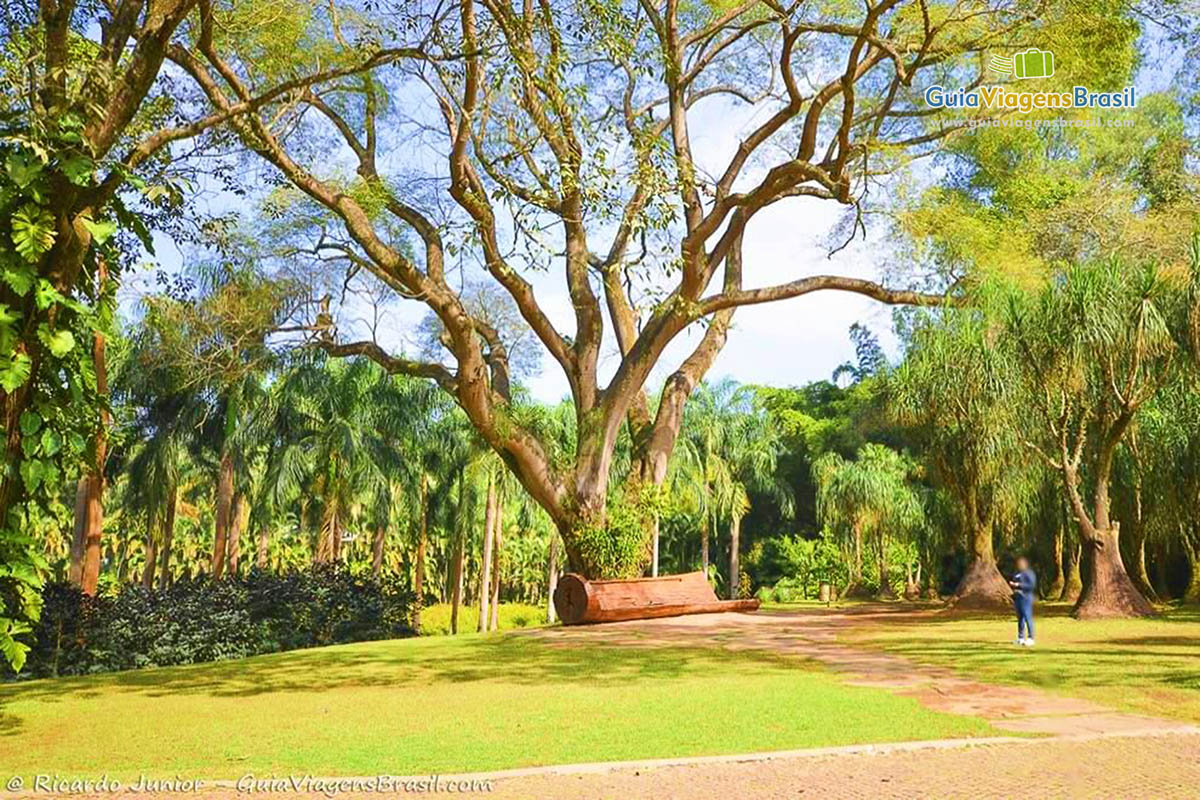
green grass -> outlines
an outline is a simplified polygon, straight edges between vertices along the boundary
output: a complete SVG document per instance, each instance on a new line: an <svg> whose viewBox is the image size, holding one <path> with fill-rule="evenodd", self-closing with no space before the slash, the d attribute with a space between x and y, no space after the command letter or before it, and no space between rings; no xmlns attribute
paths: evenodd
<svg viewBox="0 0 1200 800"><path fill-rule="evenodd" d="M1159 619L1078 621L1069 617L1069 606L1045 603L1036 609L1036 646L1030 649L1014 647L1015 621L1005 618L910 617L868 627L849 630L846 639L868 644L926 663L946 666L983 681L1034 686L1087 699L1119 709L1200 722L1200 609L1172 609Z"/></svg>
<svg viewBox="0 0 1200 800"><path fill-rule="evenodd" d="M501 603L498 618L498 624L501 631L543 626L547 624L547 612L545 607L514 603ZM450 624L452 608L450 603L432 605L423 609L421 613L420 634L425 635L445 635L450 633ZM475 631L478 623L479 611L478 606L460 607L460 631L464 633Z"/></svg>
<svg viewBox="0 0 1200 800"><path fill-rule="evenodd" d="M992 731L981 719L939 714L883 690L849 686L808 662L778 655L705 649L557 645L526 635L466 635L357 644L264 656L240 661L42 681L0 687L0 764L15 774L50 773L130 779L136 775L235 778L247 773L339 775L404 774L485 770L540 764L728 753L887 741L987 735Z"/></svg>

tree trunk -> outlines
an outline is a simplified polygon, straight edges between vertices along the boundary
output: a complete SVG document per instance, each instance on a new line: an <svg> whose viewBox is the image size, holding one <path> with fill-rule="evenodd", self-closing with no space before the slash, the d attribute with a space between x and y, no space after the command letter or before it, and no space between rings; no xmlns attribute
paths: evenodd
<svg viewBox="0 0 1200 800"><path fill-rule="evenodd" d="M238 493L235 499L232 519L229 531L227 562L228 573L233 577L239 573L241 533L245 530L249 509L244 494Z"/></svg>
<svg viewBox="0 0 1200 800"><path fill-rule="evenodd" d="M548 558L548 602L547 621L553 624L556 620L556 612L553 598L558 584L558 548L559 538L556 531L551 533ZM657 544L657 530L654 538Z"/></svg>
<svg viewBox="0 0 1200 800"><path fill-rule="evenodd" d="M463 580L465 556L465 537L460 531L455 538L454 556L452 572L451 613L451 634L458 634L460 608L462 604L463 590Z"/></svg>
<svg viewBox="0 0 1200 800"><path fill-rule="evenodd" d="M415 632L420 633L421 615L424 602L424 586L425 552L427 536L427 488L426 477L424 472L421 477L419 493L419 527L418 540L414 565L414 605L412 617L412 625Z"/></svg>
<svg viewBox="0 0 1200 800"><path fill-rule="evenodd" d="M891 586L886 559L886 538L882 531L879 533L878 550L879 586L876 598L883 600L888 600L895 599L896 595Z"/></svg>
<svg viewBox="0 0 1200 800"><path fill-rule="evenodd" d="M1181 540L1189 569L1189 581L1182 598L1183 602L1187 604L1200 604L1200 553L1195 543L1185 534Z"/></svg>
<svg viewBox="0 0 1200 800"><path fill-rule="evenodd" d="M1078 542L1072 542L1068 548L1065 569L1065 580L1063 589L1059 600L1075 603L1083 592L1083 586L1081 570L1082 562L1082 545Z"/></svg>
<svg viewBox="0 0 1200 800"><path fill-rule="evenodd" d="M480 611L477 631L486 632L489 620L490 579L496 499L494 479L489 475L488 487L486 496L484 534L479 577L479 597Z"/></svg>
<svg viewBox="0 0 1200 800"><path fill-rule="evenodd" d="M268 567L269 557L269 529L264 523L260 527L258 535L255 556L255 565L257 569L264 570Z"/></svg>
<svg viewBox="0 0 1200 800"><path fill-rule="evenodd" d="M374 535L372 545L372 564L371 568L372 576L376 578L380 576L382 568L386 531L386 527L382 524L377 526Z"/></svg>
<svg viewBox="0 0 1200 800"><path fill-rule="evenodd" d="M741 517L735 513L731 521L730 532L730 564L729 587L729 599L739 599L740 575L739 561L740 531Z"/></svg>
<svg viewBox="0 0 1200 800"><path fill-rule="evenodd" d="M1119 524L1114 522L1109 530L1096 530L1091 537L1085 539L1084 552L1089 561L1090 577L1072 613L1076 618L1085 619L1112 617L1153 616L1157 613L1151 604L1140 594L1127 574L1121 558L1119 546Z"/></svg>
<svg viewBox="0 0 1200 800"><path fill-rule="evenodd" d="M70 583L77 586L81 586L84 559L87 521L88 483L88 476L81 476L77 481L73 537L70 549L70 560L68 578Z"/></svg>
<svg viewBox="0 0 1200 800"><path fill-rule="evenodd" d="M165 590L171 583L171 562L174 532L178 500L178 488L172 485L169 491L164 517L163 542L159 568L159 591Z"/></svg>
<svg viewBox="0 0 1200 800"><path fill-rule="evenodd" d="M219 467L214 542L211 563L211 572L214 579L219 579L225 574L227 544L232 515L234 484L234 467L232 453L227 445L223 450Z"/></svg>
<svg viewBox="0 0 1200 800"><path fill-rule="evenodd" d="M337 506L333 517L329 532L329 542L328 549L330 562L334 564L340 564L342 559L343 519L343 515L339 512L343 509L339 506Z"/></svg>
<svg viewBox="0 0 1200 800"><path fill-rule="evenodd" d="M1133 569L1130 576L1136 588L1150 602L1159 602L1147 571L1145 550L1146 540L1146 532L1144 520L1138 518L1134 523L1130 542L1133 560ZM1140 496L1138 501L1140 510Z"/></svg>
<svg viewBox="0 0 1200 800"><path fill-rule="evenodd" d="M705 513L701 529L701 570L706 577L708 576L709 556L709 522L708 515Z"/></svg>
<svg viewBox="0 0 1200 800"><path fill-rule="evenodd" d="M852 525L853 541L853 556L848 583L841 593L842 598L856 598L869 597L869 592L863 582L863 544L862 527L860 523L856 522Z"/></svg>
<svg viewBox="0 0 1200 800"><path fill-rule="evenodd" d="M1053 541L1053 559L1054 573L1053 578L1046 592L1046 597L1050 599L1058 599L1062 596L1066 583L1066 579L1064 567L1064 528L1060 525L1056 530Z"/></svg>
<svg viewBox="0 0 1200 800"><path fill-rule="evenodd" d="M971 559L951 601L955 608L1009 610L1012 604L1012 590L998 569L993 551L993 531L990 523L975 519L973 529L970 533Z"/></svg>
<svg viewBox="0 0 1200 800"><path fill-rule="evenodd" d="M497 491L496 509L493 530L494 539L492 557L492 593L489 630L498 631L499 623L499 614L501 574L501 555L503 540L502 532L503 528L503 490L498 486Z"/></svg>
<svg viewBox="0 0 1200 800"><path fill-rule="evenodd" d="M107 429L110 421L107 411L102 411L95 439L93 472L89 477L86 505L87 521L84 537L84 555L81 576L81 586L84 593L93 597L97 591L101 557L101 542L103 523L104 470L107 454ZM102 398L107 396L106 340L104 334L96 332L93 339L93 355L98 395ZM102 258L98 263L97 279L102 291L107 279L107 267Z"/></svg>

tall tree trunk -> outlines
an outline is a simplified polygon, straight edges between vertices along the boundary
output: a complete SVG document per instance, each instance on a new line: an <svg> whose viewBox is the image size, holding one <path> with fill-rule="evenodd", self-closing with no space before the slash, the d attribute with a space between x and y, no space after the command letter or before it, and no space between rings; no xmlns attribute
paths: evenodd
<svg viewBox="0 0 1200 800"><path fill-rule="evenodd" d="M372 544L372 561L371 572L373 577L378 578L381 574L386 533L386 526L380 524L376 528Z"/></svg>
<svg viewBox="0 0 1200 800"><path fill-rule="evenodd" d="M1115 425L1105 438L1096 461L1092 517L1088 515L1079 490L1080 483L1077 471L1070 465L1064 444L1063 449L1064 483L1072 510L1077 521L1083 546L1083 555L1088 561L1088 579L1072 612L1075 617L1081 619L1112 617L1153 616L1157 612L1137 589L1125 569L1119 547L1120 524L1110 518L1109 483L1113 459L1121 428Z"/></svg>
<svg viewBox="0 0 1200 800"><path fill-rule="evenodd" d="M1053 551L1053 562L1054 574L1051 582L1046 592L1046 596L1051 599L1057 599L1061 597L1065 588L1066 580L1064 565L1064 530L1061 525L1056 528L1052 545Z"/></svg>
<svg viewBox="0 0 1200 800"><path fill-rule="evenodd" d="M493 477L489 477L485 508L484 532L479 579L479 597L480 611L477 631L482 632L487 631L489 619L490 587L490 575L492 558L493 536L494 523L496 514L496 492Z"/></svg>
<svg viewBox="0 0 1200 800"><path fill-rule="evenodd" d="M149 589L153 587L153 581L156 568L158 551L157 546L157 538L155 534L156 516L155 509L151 508L147 512L146 527L145 558L142 575L140 581L144 588Z"/></svg>
<svg viewBox="0 0 1200 800"><path fill-rule="evenodd" d="M214 542L211 563L211 572L214 579L220 579L225 573L229 531L232 520L234 485L234 464L230 447L224 446L220 462L218 479Z"/></svg>
<svg viewBox="0 0 1200 800"><path fill-rule="evenodd" d="M731 519L730 534L729 599L738 599L739 595L740 579L739 557L741 516L735 513Z"/></svg>
<svg viewBox="0 0 1200 800"><path fill-rule="evenodd" d="M1082 593L1083 587L1081 570L1082 566L1082 544L1077 541L1071 541L1068 548L1065 569L1065 581L1060 600L1067 602L1075 603Z"/></svg>
<svg viewBox="0 0 1200 800"><path fill-rule="evenodd" d="M465 555L465 537L460 530L455 537L452 573L451 606L451 634L457 634L459 627L459 617L463 596L463 582Z"/></svg>
<svg viewBox="0 0 1200 800"><path fill-rule="evenodd" d="M972 508L968 513L967 519L972 526L970 537L971 559L951 601L956 608L1005 610L1010 608L1012 601L1012 590L998 569L993 548L993 532L990 520L981 520Z"/></svg>
<svg viewBox="0 0 1200 800"><path fill-rule="evenodd" d="M878 556L879 580L879 588L877 594L878 599L895 599L896 595L894 591L891 587L886 558L886 537L880 530L877 550Z"/></svg>
<svg viewBox="0 0 1200 800"><path fill-rule="evenodd" d="M1140 494L1137 501L1139 518L1135 519L1132 526L1130 546L1133 560L1133 568L1130 576L1139 592L1150 602L1158 602L1158 596L1153 587L1147 570L1145 549L1147 536L1144 520L1140 518Z"/></svg>
<svg viewBox="0 0 1200 800"><path fill-rule="evenodd" d="M110 421L107 411L102 411L94 443L93 473L89 476L86 504L86 516L87 522L84 535L84 553L81 580L82 591L92 597L97 593L101 556L101 541L103 525L103 510L104 470L107 454L107 430ZM95 332L93 339L93 355L98 395L102 398L108 395L106 358L106 340L103 333ZM107 265L101 258L98 262L98 282L102 292L107 279Z"/></svg>
<svg viewBox="0 0 1200 800"><path fill-rule="evenodd" d="M255 553L255 565L257 569L264 570L268 567L269 559L269 527L265 524L260 524Z"/></svg>
<svg viewBox="0 0 1200 800"><path fill-rule="evenodd" d="M412 617L412 624L415 632L420 632L421 618L424 602L424 587L425 553L427 537L427 487L426 476L422 474L420 483L419 500L420 506L418 540L414 565L414 605Z"/></svg>
<svg viewBox="0 0 1200 800"><path fill-rule="evenodd" d="M493 631L498 630L499 624L499 615L501 572L501 555L503 539L502 533L503 527L503 505L504 499L502 486L498 486L495 516L493 530L494 540L492 558L492 594L489 629Z"/></svg>
<svg viewBox="0 0 1200 800"><path fill-rule="evenodd" d="M68 578L69 582L76 586L80 586L82 582L82 577L86 535L88 499L88 476L84 475L77 480L73 536L70 549L70 560Z"/></svg>
<svg viewBox="0 0 1200 800"><path fill-rule="evenodd" d="M1085 540L1084 553L1089 561L1090 571L1089 578L1073 611L1073 615L1081 619L1113 617L1150 616L1156 614L1155 609L1138 591L1126 571L1121 557L1119 545L1119 523L1113 521L1108 529L1095 531Z"/></svg>
<svg viewBox="0 0 1200 800"><path fill-rule="evenodd" d="M556 530L551 533L548 558L548 602L547 621L553 624L556 620L556 611L553 600L558 581L558 552L559 538Z"/></svg>
<svg viewBox="0 0 1200 800"><path fill-rule="evenodd" d="M706 578L708 577L709 555L709 518L706 512L704 516L701 529L701 569Z"/></svg>
<svg viewBox="0 0 1200 800"><path fill-rule="evenodd" d="M245 529L249 510L245 495L239 492L236 496L234 503L232 521L229 532L228 543L227 564L228 572L232 577L239 573L241 535Z"/></svg>
<svg viewBox="0 0 1200 800"><path fill-rule="evenodd" d="M164 517L163 542L159 570L159 590L164 590L171 584L171 563L175 523L178 500L178 486L172 485L169 491Z"/></svg>
<svg viewBox="0 0 1200 800"><path fill-rule="evenodd" d="M857 521L852 524L852 540L853 550L848 583L841 592L842 598L859 598L869 596L869 593L863 581L863 544L862 525Z"/></svg>
<svg viewBox="0 0 1200 800"><path fill-rule="evenodd" d="M1189 568L1189 580L1182 598L1183 602L1189 604L1200 604L1200 554L1200 550L1192 539L1185 534L1181 540L1185 557Z"/></svg>

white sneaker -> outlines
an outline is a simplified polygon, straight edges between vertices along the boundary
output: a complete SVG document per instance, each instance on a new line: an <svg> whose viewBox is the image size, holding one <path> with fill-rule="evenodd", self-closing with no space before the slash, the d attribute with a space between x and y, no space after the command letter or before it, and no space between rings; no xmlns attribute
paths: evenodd
<svg viewBox="0 0 1200 800"><path fill-rule="evenodd" d="M1030 647L1034 646L1035 642L1033 638L1029 638L1022 641L1021 643L1023 646Z"/></svg>
<svg viewBox="0 0 1200 800"><path fill-rule="evenodd" d="M1026 642L1027 641L1023 638L1019 638L1015 640L1014 639L1014 644L1020 646L1025 646Z"/></svg>

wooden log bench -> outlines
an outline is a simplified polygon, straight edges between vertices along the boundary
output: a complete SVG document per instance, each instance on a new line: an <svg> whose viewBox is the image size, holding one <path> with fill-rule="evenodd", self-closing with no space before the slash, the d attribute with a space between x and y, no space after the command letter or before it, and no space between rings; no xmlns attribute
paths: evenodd
<svg viewBox="0 0 1200 800"><path fill-rule="evenodd" d="M606 580L592 581L574 573L565 574L558 582L553 599L558 616L565 625L608 622L708 613L754 611L760 606L757 599L720 601L701 571L679 575L623 580Z"/></svg>

